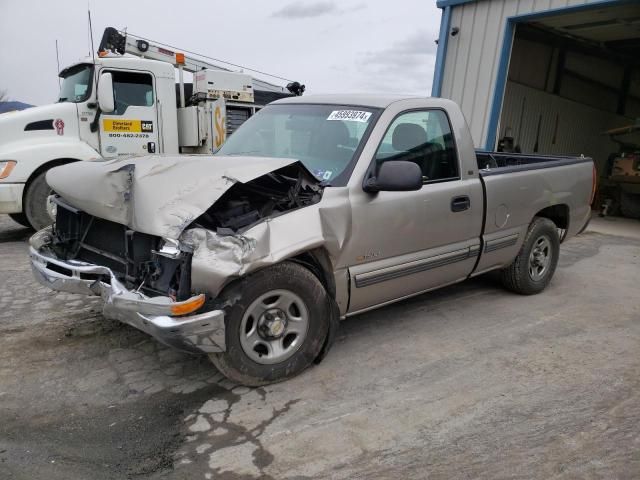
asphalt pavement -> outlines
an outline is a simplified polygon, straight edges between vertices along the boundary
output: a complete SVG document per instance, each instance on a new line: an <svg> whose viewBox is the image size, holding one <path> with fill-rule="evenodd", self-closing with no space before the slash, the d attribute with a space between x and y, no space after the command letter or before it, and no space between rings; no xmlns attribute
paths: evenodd
<svg viewBox="0 0 640 480"><path fill-rule="evenodd" d="M323 362L293 380L254 390L227 382L204 357L185 355L163 346L134 329L101 317L99 300L53 292L35 283L30 272L26 242L31 232L0 215L0 479L94 480L109 479L425 479L477 478L568 479L640 479L640 223L597 218L586 233L565 243L554 279L547 291L527 298L504 291L492 275L484 276L343 321L334 349Z"/></svg>

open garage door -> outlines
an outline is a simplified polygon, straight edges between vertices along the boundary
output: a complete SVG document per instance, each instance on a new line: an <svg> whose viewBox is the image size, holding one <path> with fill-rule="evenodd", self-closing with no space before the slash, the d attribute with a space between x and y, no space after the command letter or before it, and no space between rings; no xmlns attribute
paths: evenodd
<svg viewBox="0 0 640 480"><path fill-rule="evenodd" d="M499 115L497 149L507 151L520 151L528 153L584 155L594 157L601 180L597 205L608 204L610 212L620 211L626 216L640 218L640 2L625 2L552 15L539 16L528 21L516 23L502 105Z"/></svg>

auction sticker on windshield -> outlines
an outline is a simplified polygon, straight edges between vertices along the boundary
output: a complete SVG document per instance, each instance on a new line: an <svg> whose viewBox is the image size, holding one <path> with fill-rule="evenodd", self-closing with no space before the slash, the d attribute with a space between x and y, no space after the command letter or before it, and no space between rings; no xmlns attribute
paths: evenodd
<svg viewBox="0 0 640 480"><path fill-rule="evenodd" d="M327 120L337 120L350 121L361 122L366 123L371 116L371 112L352 110L335 110L337 111L332 111Z"/></svg>

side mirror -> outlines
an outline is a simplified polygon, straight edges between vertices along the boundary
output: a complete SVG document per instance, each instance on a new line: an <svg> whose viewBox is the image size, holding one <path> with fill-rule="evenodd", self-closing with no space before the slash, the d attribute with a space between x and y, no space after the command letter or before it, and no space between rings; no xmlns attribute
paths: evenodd
<svg viewBox="0 0 640 480"><path fill-rule="evenodd" d="M113 81L111 73L104 73L100 75L97 90L99 107L103 113L112 113L115 109L115 100L113 90Z"/></svg>
<svg viewBox="0 0 640 480"><path fill-rule="evenodd" d="M373 193L380 191L416 191L421 189L423 184L422 172L419 166L413 162L397 160L392 160L381 164L377 177L372 178L367 181L365 185L365 191Z"/></svg>

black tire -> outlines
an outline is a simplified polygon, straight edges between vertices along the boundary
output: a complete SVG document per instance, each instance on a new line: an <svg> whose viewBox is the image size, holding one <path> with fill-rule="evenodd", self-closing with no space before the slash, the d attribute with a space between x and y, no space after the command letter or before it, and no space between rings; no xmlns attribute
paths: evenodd
<svg viewBox="0 0 640 480"><path fill-rule="evenodd" d="M559 240L557 227L550 219L535 217L530 225L519 253L511 264L502 270L501 279L504 287L509 290L522 295L530 295L539 293L545 289L551 280L556 268L559 256ZM548 258L543 269L539 264L539 258L544 255L536 255L536 250L539 250L539 245L548 245ZM532 255L536 260L532 265Z"/></svg>
<svg viewBox="0 0 640 480"><path fill-rule="evenodd" d="M225 310L226 344L226 352L209 354L212 362L224 375L233 381L248 386L260 386L285 380L299 374L313 363L321 351L328 333L332 312L326 290L316 276L301 265L291 262L284 262L266 268L233 283L223 290L220 297ZM291 292L303 302L308 314L306 333L300 344L291 356L278 363L265 364L259 363L248 355L242 345L241 335L246 335L247 324L243 327L243 319L249 308L267 294L274 291L282 291ZM254 322L258 324L260 320L245 320ZM255 357L256 353L250 352Z"/></svg>
<svg viewBox="0 0 640 480"><path fill-rule="evenodd" d="M23 213L12 213L14 214L9 214L9 217L15 222L23 226L28 228L32 228L25 214Z"/></svg>
<svg viewBox="0 0 640 480"><path fill-rule="evenodd" d="M46 182L46 171L40 173L34 178L30 182L27 186L24 199L23 211L30 226L36 230L40 230L52 224L53 220L49 214L47 208L47 198L53 192Z"/></svg>
<svg viewBox="0 0 640 480"><path fill-rule="evenodd" d="M640 194L634 194L626 192L621 192L620 211L624 217L636 219L640 219Z"/></svg>

